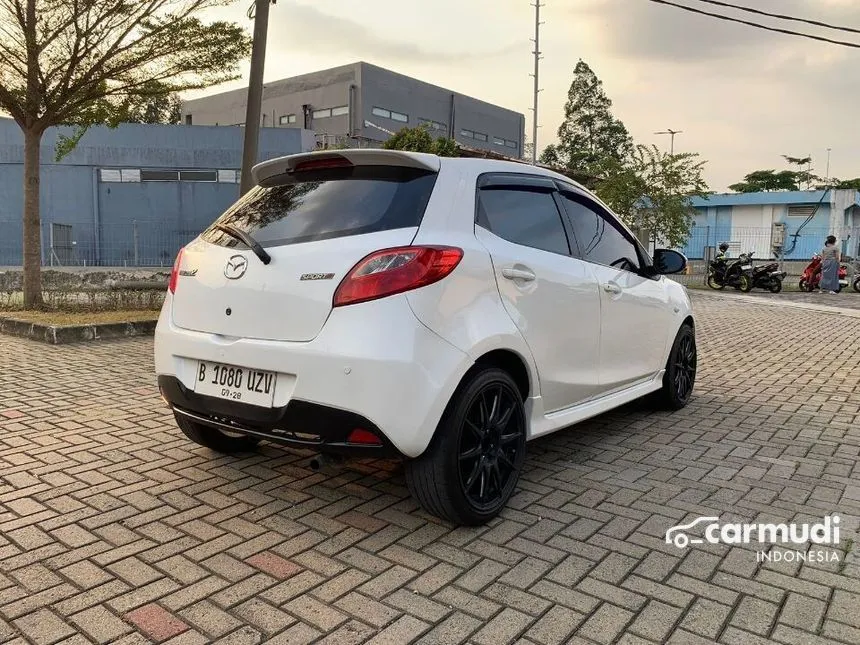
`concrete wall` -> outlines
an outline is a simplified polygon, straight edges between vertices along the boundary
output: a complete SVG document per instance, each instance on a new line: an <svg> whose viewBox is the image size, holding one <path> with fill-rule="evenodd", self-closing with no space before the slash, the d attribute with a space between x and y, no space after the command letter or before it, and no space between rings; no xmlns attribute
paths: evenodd
<svg viewBox="0 0 860 645"><path fill-rule="evenodd" d="M139 125L127 124L116 129L92 128L72 153L58 163L54 158L57 136L64 130L50 129L43 139L40 196L44 264L159 265L169 265L178 248L196 235L239 197L238 173L241 164L242 128ZM9 119L0 119L0 266L15 266L21 263L23 192L23 141L17 125ZM311 131L268 129L261 131L260 161L315 148L315 140ZM221 173L218 181L105 181L104 173L145 170L192 170L234 171ZM59 244L51 254L52 233L69 232L71 245ZM133 171L126 179L134 179Z"/></svg>

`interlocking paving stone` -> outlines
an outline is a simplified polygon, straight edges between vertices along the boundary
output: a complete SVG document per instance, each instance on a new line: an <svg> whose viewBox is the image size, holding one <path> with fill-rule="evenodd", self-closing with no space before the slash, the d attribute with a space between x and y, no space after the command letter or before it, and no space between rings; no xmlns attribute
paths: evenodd
<svg viewBox="0 0 860 645"><path fill-rule="evenodd" d="M504 514L485 528L454 528L420 511L404 487L401 467L392 462L354 462L322 473L311 470L308 453L263 444L256 454L223 457L186 441L159 400L152 369L152 339L142 338L54 348L0 336L0 386L5 396L0 417L0 641L6 643L291 643L520 643L530 645L593 643L835 643L860 645L860 563L855 546L843 564L790 561L755 563L755 549L701 544L682 551L664 542L665 529L701 515L719 515L732 521L813 521L837 511L843 518L843 534L856 540L860 507L860 327L853 318L694 294L700 355L696 397L686 409L670 415L636 403L532 443L518 490Z"/></svg>

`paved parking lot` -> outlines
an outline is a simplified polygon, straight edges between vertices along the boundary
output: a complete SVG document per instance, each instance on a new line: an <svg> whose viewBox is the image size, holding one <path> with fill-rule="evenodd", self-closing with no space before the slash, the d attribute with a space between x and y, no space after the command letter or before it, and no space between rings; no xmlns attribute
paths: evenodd
<svg viewBox="0 0 860 645"><path fill-rule="evenodd" d="M57 348L0 336L0 643L403 643L452 644L559 643L860 643L860 569L852 541L860 511L860 360L860 320L696 294L701 370L696 399L684 412L663 415L635 405L532 444L521 486L504 517L481 529L453 529L420 512L409 497L396 463L361 463L322 474L310 470L308 455L269 446L241 458L219 457L184 440L159 401L152 374L150 338ZM816 521L838 511L843 522L837 562L756 562L755 548L702 544L681 551L663 540L666 529L699 516L716 515L723 521Z"/></svg>

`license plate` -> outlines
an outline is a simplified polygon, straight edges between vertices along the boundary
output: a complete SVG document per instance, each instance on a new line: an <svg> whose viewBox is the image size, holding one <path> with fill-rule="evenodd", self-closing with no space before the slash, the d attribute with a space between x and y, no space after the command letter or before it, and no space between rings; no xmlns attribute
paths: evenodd
<svg viewBox="0 0 860 645"><path fill-rule="evenodd" d="M247 404L265 407L272 407L276 382L276 373L253 369L207 362L199 361L197 368L194 391L200 394Z"/></svg>
<svg viewBox="0 0 860 645"><path fill-rule="evenodd" d="M752 268L752 266L750 265L745 265L740 268L743 270L751 270Z"/></svg>
<svg viewBox="0 0 860 645"><path fill-rule="evenodd" d="M840 281L839 279L839 284L843 286L847 286L849 281L842 279Z"/></svg>

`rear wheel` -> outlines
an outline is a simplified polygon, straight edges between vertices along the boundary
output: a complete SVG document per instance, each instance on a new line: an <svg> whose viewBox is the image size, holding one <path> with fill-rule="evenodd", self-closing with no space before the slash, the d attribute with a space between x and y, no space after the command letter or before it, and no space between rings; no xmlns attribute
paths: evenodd
<svg viewBox="0 0 860 645"><path fill-rule="evenodd" d="M769 288L770 292L776 294L782 292L782 281L780 280L774 279L770 284Z"/></svg>
<svg viewBox="0 0 860 645"><path fill-rule="evenodd" d="M857 292L860 292L860 277L859 277L854 280L852 285L853 289Z"/></svg>
<svg viewBox="0 0 860 645"><path fill-rule="evenodd" d="M813 288L812 284L811 284L804 279L801 279L799 283L799 289L802 291L808 292L812 292Z"/></svg>
<svg viewBox="0 0 860 645"><path fill-rule="evenodd" d="M224 454L233 454L253 451L261 439L241 434L228 432L200 424L177 414L175 416L176 422L183 434L192 441L198 444Z"/></svg>
<svg viewBox="0 0 860 645"><path fill-rule="evenodd" d="M707 285L711 288L715 290L720 290L724 289L725 285L718 283L714 275L709 275L707 279Z"/></svg>
<svg viewBox="0 0 860 645"><path fill-rule="evenodd" d="M465 525L481 525L499 514L514 491L525 458L526 420L522 397L515 383L508 373L498 368L485 368L473 374L462 384L443 415L430 446L421 456L406 463L406 481L412 495L428 512L455 523Z"/></svg>
<svg viewBox="0 0 860 645"><path fill-rule="evenodd" d="M691 398L695 382L697 367L697 351L694 329L688 324L684 324L679 331L673 344L667 362L661 390L655 393L654 399L659 407L671 410L678 410L686 406Z"/></svg>

